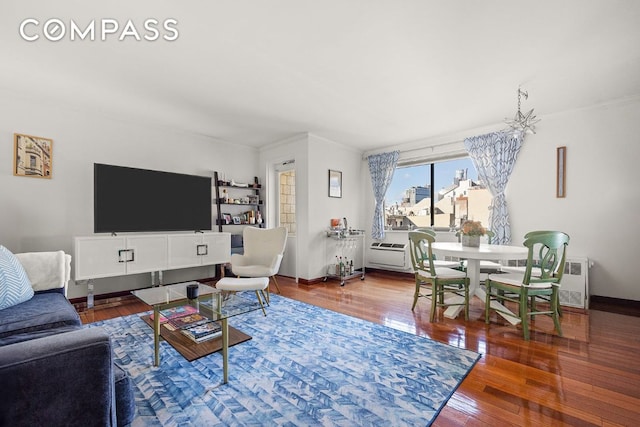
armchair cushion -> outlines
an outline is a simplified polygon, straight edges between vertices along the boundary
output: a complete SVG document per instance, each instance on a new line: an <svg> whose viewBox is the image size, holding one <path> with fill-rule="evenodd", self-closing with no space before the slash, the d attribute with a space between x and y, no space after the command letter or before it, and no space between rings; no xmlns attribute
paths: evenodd
<svg viewBox="0 0 640 427"><path fill-rule="evenodd" d="M76 329L81 326L81 320L75 309L61 293L39 293L27 301L0 311L0 346L32 339L47 335L55 334Z"/></svg>
<svg viewBox="0 0 640 427"><path fill-rule="evenodd" d="M281 264L286 244L287 234L286 228L280 227L269 229L263 229L252 227L246 227L243 231L244 252L242 255L238 254L232 254L230 261L234 275L248 277L268 277L277 274Z"/></svg>
<svg viewBox="0 0 640 427"><path fill-rule="evenodd" d="M0 310L8 308L29 300L33 297L34 293L27 275L23 267L16 257L4 246L0 245Z"/></svg>
<svg viewBox="0 0 640 427"><path fill-rule="evenodd" d="M282 254L274 255L267 264L258 264L257 260L251 259L246 255L233 254L231 257L232 271L236 276L257 277L268 277L277 273L283 256ZM252 262L256 262L253 265Z"/></svg>

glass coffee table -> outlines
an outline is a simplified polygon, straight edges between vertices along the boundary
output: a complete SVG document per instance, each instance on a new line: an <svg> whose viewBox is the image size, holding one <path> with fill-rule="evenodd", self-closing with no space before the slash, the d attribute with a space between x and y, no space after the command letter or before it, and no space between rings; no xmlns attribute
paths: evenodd
<svg viewBox="0 0 640 427"><path fill-rule="evenodd" d="M188 282L136 290L131 293L145 303L153 307L154 353L154 366L159 366L160 362L159 346L161 335L160 311L180 306L189 305L195 308L201 314L209 319L220 323L222 333L223 383L228 383L228 358L229 336L228 318L241 314L261 309L260 305L256 298L249 299L244 297L242 293L229 293L204 284L192 281ZM198 284L198 298L191 300L187 299L187 286L191 284Z"/></svg>

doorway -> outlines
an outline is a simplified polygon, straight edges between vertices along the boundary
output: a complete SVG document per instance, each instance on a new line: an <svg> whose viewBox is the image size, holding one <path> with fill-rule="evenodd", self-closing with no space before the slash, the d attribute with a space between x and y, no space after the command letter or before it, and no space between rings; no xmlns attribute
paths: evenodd
<svg viewBox="0 0 640 427"><path fill-rule="evenodd" d="M287 243L283 260L278 274L293 277L298 281L297 262L297 228L296 205L296 173L294 160L289 160L275 165L277 189L276 211L277 226L282 226L286 228L288 232Z"/></svg>

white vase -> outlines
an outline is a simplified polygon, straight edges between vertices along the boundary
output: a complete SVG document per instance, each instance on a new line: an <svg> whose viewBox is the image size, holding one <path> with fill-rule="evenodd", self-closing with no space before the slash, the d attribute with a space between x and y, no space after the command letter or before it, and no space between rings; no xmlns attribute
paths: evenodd
<svg viewBox="0 0 640 427"><path fill-rule="evenodd" d="M473 236L463 235L462 234L461 239L462 246L473 247L479 247L480 245L480 236L475 235Z"/></svg>

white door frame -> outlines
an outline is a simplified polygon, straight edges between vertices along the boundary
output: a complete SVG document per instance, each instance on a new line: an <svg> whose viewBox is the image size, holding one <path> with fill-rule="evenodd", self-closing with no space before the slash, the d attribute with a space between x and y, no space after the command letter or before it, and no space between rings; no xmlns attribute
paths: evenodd
<svg viewBox="0 0 640 427"><path fill-rule="evenodd" d="M269 200L274 208L269 210L272 217L273 215L273 222L269 221L274 227L279 226L280 202L279 204L280 187L279 174L286 171L295 170L295 159L290 159L271 164L269 168L268 175L270 178L267 183L268 185L267 194L269 194ZM291 239L294 243L295 250L294 257L294 273L296 284L299 280L299 269L298 262L299 258L298 237L298 233L296 228L296 233L290 234L289 233L288 240ZM297 189L296 192L296 227L298 222L297 217L298 210L297 203ZM297 173L296 175L296 185L297 183Z"/></svg>

